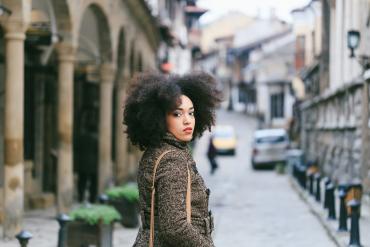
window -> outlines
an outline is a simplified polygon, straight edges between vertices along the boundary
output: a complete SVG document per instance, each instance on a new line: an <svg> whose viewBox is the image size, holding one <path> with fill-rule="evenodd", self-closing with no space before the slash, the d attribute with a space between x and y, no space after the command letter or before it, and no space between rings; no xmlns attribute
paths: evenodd
<svg viewBox="0 0 370 247"><path fill-rule="evenodd" d="M270 97L270 101L271 119L274 118L283 118L284 116L284 93L282 92L283 93L272 94Z"/></svg>

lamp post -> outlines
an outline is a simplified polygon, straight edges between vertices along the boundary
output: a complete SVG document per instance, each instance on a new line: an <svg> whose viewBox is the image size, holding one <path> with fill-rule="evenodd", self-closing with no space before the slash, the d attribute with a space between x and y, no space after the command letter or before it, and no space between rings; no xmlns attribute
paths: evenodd
<svg viewBox="0 0 370 247"><path fill-rule="evenodd" d="M354 51L359 47L361 39L361 35L359 31L355 30L349 30L347 33L347 46L350 50L351 52L349 57L352 58L356 58ZM358 55L357 61L358 61L364 71L365 71L370 68L370 57L366 55L362 54L363 55Z"/></svg>
<svg viewBox="0 0 370 247"><path fill-rule="evenodd" d="M347 33L347 45L351 52L350 57L350 58L354 58L355 57L354 50L358 48L360 41L361 36L359 31L355 30L349 30Z"/></svg>

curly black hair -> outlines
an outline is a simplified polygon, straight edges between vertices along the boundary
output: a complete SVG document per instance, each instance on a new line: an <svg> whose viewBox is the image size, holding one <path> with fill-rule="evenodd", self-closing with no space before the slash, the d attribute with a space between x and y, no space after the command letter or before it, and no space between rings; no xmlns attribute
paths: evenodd
<svg viewBox="0 0 370 247"><path fill-rule="evenodd" d="M196 123L194 129L193 138L200 137L205 130L211 128L215 121L215 109L221 101L221 93L216 87L216 83L213 77L206 73L201 72L180 76L167 76L160 74L149 73L139 74L134 78L129 89L124 108L123 118L123 122L126 126L126 132L131 143L138 146L142 150L151 147L155 147L160 143L167 131L166 120L166 114L175 109L181 103L179 100L181 95L185 95L190 98L194 106Z"/></svg>

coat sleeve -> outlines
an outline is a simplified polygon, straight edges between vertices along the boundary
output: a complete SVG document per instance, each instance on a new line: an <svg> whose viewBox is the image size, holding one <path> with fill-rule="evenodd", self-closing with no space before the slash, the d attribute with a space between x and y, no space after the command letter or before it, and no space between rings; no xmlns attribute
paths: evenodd
<svg viewBox="0 0 370 247"><path fill-rule="evenodd" d="M195 229L192 225L187 222L186 217L186 203L187 181L187 168L182 159L174 154L165 155L165 156L160 163L157 171L156 188L158 215L159 238L164 242L170 244L171 246L186 247L213 247L212 243Z"/></svg>

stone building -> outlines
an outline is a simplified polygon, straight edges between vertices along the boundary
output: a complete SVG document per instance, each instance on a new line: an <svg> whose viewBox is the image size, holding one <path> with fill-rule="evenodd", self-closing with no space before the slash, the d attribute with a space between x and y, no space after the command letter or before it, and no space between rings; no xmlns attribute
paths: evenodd
<svg viewBox="0 0 370 247"><path fill-rule="evenodd" d="M249 63L243 71L244 77L244 81L250 86L254 86L256 90L256 100L255 104L247 104L247 107L252 105L256 108L247 109L248 113L258 112L260 119L260 128L288 128L292 115L292 106L294 102L294 98L292 94L291 83L295 72L294 67L294 45L295 37L292 30L276 38L261 43L259 47L249 52Z"/></svg>
<svg viewBox="0 0 370 247"><path fill-rule="evenodd" d="M314 0L316 1L311 1L305 6L292 10L293 24L293 32L295 36L295 66L296 74L292 81L292 87L294 92L295 100L293 107L293 120L290 125L290 138L295 144L300 143L300 136L302 121L300 110L300 105L305 99L309 99L319 94L325 86L324 83L320 84L320 81L327 81L327 77L320 80L320 74L324 75L328 75L328 62L324 63L320 63L320 61L324 61L324 54L328 53L324 51L323 37L327 37L322 30L323 25L322 10L322 4L320 0Z"/></svg>
<svg viewBox="0 0 370 247"><path fill-rule="evenodd" d="M256 76L250 75L251 67L259 65L257 61L251 61L251 53L255 54L261 51L263 52L263 47L268 46L287 35L291 32L291 28L289 24L271 15L270 17L265 19L255 18L253 23L237 32L234 37L232 47L230 50L230 54L232 58L231 69L232 73L231 84L231 102L235 109L244 108L246 113L251 114L258 114L256 110L258 92L256 90ZM278 92L273 93L279 94L277 102L284 102L281 92L286 90L284 84L282 87L278 86ZM284 104L280 104L276 118L282 116ZM262 79L261 77L259 79L265 83L270 83L275 79L269 78ZM263 74L267 77L271 75L268 71L269 69L265 70L261 69L261 75ZM286 69L282 69L285 65L281 66L276 66L275 68L281 72ZM271 67L274 67L273 63L269 64L266 59L264 66Z"/></svg>
<svg viewBox="0 0 370 247"><path fill-rule="evenodd" d="M317 160L322 172L338 183L362 182L367 194L370 188L369 149L369 96L367 70L369 66L368 61L370 41L369 36L370 4L368 0L345 1L337 0L323 0L321 1L311 1L321 4L322 14L320 14L322 22L321 40L320 44L322 49L317 58L316 71L312 70L307 74L305 84L307 97L301 108L302 125L301 134L301 146L306 152L308 159ZM350 56L347 40L350 29L361 35L361 41L359 47L354 51L356 56Z"/></svg>
<svg viewBox="0 0 370 247"><path fill-rule="evenodd" d="M158 49L161 45L170 46L174 43L174 38L170 35L174 28L182 25L181 35L186 36L185 18L176 18L177 14L185 17L182 8L189 4L194 5L195 1L141 0L16 0L2 0L0 6L0 121L0 223L3 222L4 237L13 237L21 228L23 209L40 206L44 207L56 204L59 212L66 212L75 200L77 171L83 165L80 160L81 135L88 130L96 137L96 159L88 165L98 174L97 191L101 194L110 184L118 184L129 180L136 168L140 152L127 142L122 123L123 104L125 97L125 91L130 79L136 72L153 70L157 70L162 62L159 58ZM162 24L165 15L170 22L176 19L176 26L164 29Z"/></svg>

